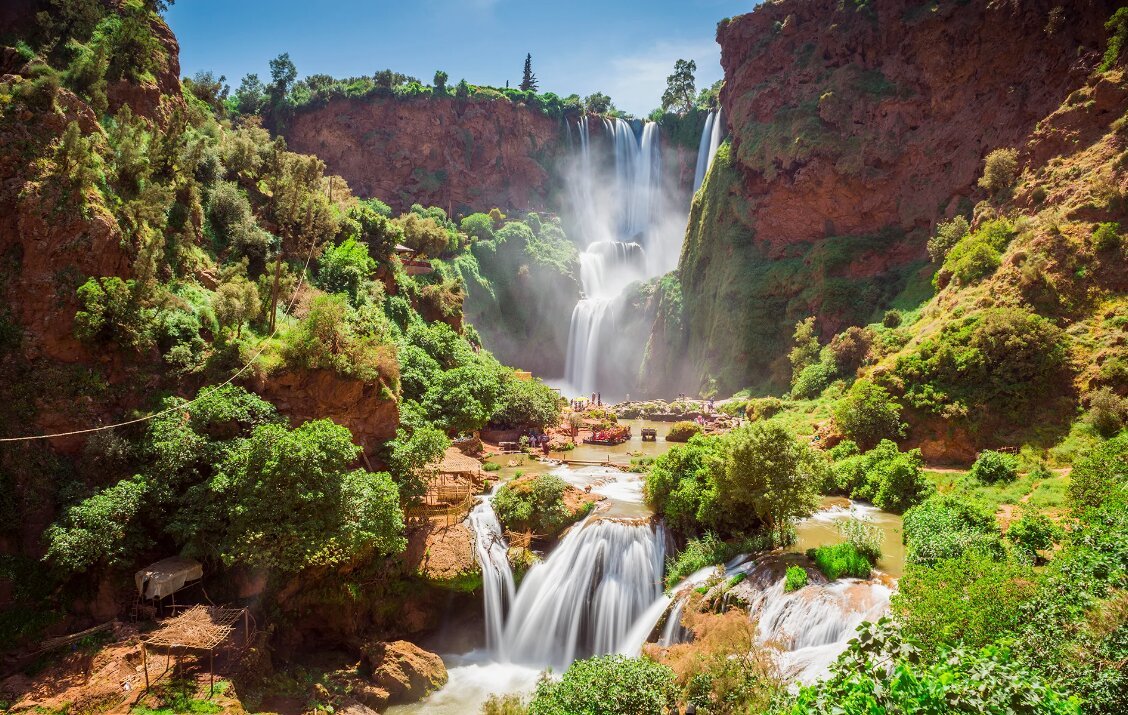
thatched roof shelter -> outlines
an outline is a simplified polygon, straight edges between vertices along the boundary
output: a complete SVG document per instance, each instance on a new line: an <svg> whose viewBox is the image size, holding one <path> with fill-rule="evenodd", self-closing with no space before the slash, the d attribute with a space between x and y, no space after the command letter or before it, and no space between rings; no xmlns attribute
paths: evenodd
<svg viewBox="0 0 1128 715"><path fill-rule="evenodd" d="M465 455L455 447L448 447L441 460L431 464L429 468L440 474L464 474L475 475L481 471L481 462Z"/></svg>

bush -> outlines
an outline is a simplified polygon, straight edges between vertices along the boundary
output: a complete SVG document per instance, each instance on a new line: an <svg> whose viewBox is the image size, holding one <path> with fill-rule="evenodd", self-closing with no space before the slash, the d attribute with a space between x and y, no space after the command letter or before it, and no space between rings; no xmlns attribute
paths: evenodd
<svg viewBox="0 0 1128 715"><path fill-rule="evenodd" d="M702 537L689 539L685 547L675 556L667 557L665 583L668 588L673 588L685 578L702 569L724 563L741 554L767 550L778 544L774 543L770 536L756 536L748 538L723 541L713 532L706 532Z"/></svg>
<svg viewBox="0 0 1128 715"><path fill-rule="evenodd" d="M724 451L720 437L695 436L684 446L675 446L655 459L647 474L644 489L647 502L655 512L663 516L671 529L683 533L700 533L704 528L715 527L717 493L711 486L715 480L715 473L723 467Z"/></svg>
<svg viewBox="0 0 1128 715"><path fill-rule="evenodd" d="M797 590L807 585L808 581L808 575L806 570L800 566L796 565L789 565L786 571L784 592L789 592Z"/></svg>
<svg viewBox="0 0 1128 715"><path fill-rule="evenodd" d="M481 711L481 715L528 715L529 708L520 695L514 694L500 695L492 694L482 706Z"/></svg>
<svg viewBox="0 0 1128 715"><path fill-rule="evenodd" d="M702 432L701 426L695 422L689 421L680 421L673 424L670 429L665 438L667 441L676 442L688 442L690 438Z"/></svg>
<svg viewBox="0 0 1128 715"><path fill-rule="evenodd" d="M390 385L398 385L399 373L394 346L381 342L379 337L356 335L349 321L350 310L343 295L320 296L314 300L306 317L283 337L282 355L287 364L309 370L326 369L367 382L383 381Z"/></svg>
<svg viewBox="0 0 1128 715"><path fill-rule="evenodd" d="M564 496L569 487L561 478L550 474L544 474L530 479L513 481L501 487L493 497L493 505L499 521L508 531L519 532L530 531L539 536L549 539L555 538L568 526L586 514L590 507L573 512L569 511L564 501Z"/></svg>
<svg viewBox="0 0 1128 715"><path fill-rule="evenodd" d="M369 255L367 246L350 238L340 244L331 247L323 253L319 261L318 283L327 293L344 293L353 305L357 304L360 291L375 270L376 263Z"/></svg>
<svg viewBox="0 0 1128 715"><path fill-rule="evenodd" d="M752 421L764 419L768 419L779 413L783 408L783 402L779 398L773 397L766 397L750 400L746 408L745 413L746 417Z"/></svg>
<svg viewBox="0 0 1128 715"><path fill-rule="evenodd" d="M855 549L869 560L871 564L875 564L881 558L881 547L884 537L882 530L870 520L851 518L844 521L839 522L837 526L840 533Z"/></svg>
<svg viewBox="0 0 1128 715"><path fill-rule="evenodd" d="M835 406L833 412L836 425L845 434L864 448L874 446L883 439L894 439L904 436L905 425L900 420L901 405L893 400L884 388L867 380L857 380L849 391Z"/></svg>
<svg viewBox="0 0 1128 715"><path fill-rule="evenodd" d="M969 476L982 484L995 484L1001 482L1012 482L1018 475L1018 460L1016 456L990 450L986 450L979 454L970 471Z"/></svg>
<svg viewBox="0 0 1128 715"><path fill-rule="evenodd" d="M808 556L812 559L819 570L830 580L836 580L842 577L849 577L861 579L869 579L872 570L870 561L850 542L838 544L821 546L808 551Z"/></svg>
<svg viewBox="0 0 1128 715"><path fill-rule="evenodd" d="M902 325L903 319L901 312L897 310L890 310L885 312L882 321L883 328L894 329Z"/></svg>
<svg viewBox="0 0 1128 715"><path fill-rule="evenodd" d="M1037 588L1034 572L1028 566L996 559L979 551L969 551L955 558L942 560L931 566L910 564L899 584L898 593L892 598L892 607L907 636L912 637L927 649L937 649L944 644L961 643L970 647L982 647L1005 635L1015 632L1026 620L1022 605L1033 597Z"/></svg>
<svg viewBox="0 0 1128 715"><path fill-rule="evenodd" d="M931 260L935 263L943 262L948 253L962 238L968 234L970 228L967 220L962 216L958 216L949 221L938 224L936 234L928 241L927 248Z"/></svg>
<svg viewBox="0 0 1128 715"><path fill-rule="evenodd" d="M1006 537L1011 541L1026 555L1034 561L1038 561L1038 552L1050 549L1056 540L1061 539L1062 531L1042 513L1025 513L1019 520L1011 524L1006 533Z"/></svg>
<svg viewBox="0 0 1128 715"><path fill-rule="evenodd" d="M1128 399L1122 397L1108 387L1103 387L1088 395L1089 412L1085 418L1097 433L1106 438L1112 437L1123 429L1128 419Z"/></svg>
<svg viewBox="0 0 1128 715"><path fill-rule="evenodd" d="M1103 506L1123 505L1128 499L1128 432L1124 432L1116 437L1102 443L1092 450L1074 465L1067 490L1069 505L1074 514L1080 515Z"/></svg>
<svg viewBox="0 0 1128 715"><path fill-rule="evenodd" d="M791 715L826 715L844 713L988 713L999 715L1017 711L1047 715L1080 715L1078 699L1059 693L1024 660L1013 657L1007 648L991 646L979 650L945 647L931 659L920 659L917 643L900 635L887 618L875 624L864 623L832 669L830 677L800 690L795 703L785 711Z"/></svg>
<svg viewBox="0 0 1128 715"><path fill-rule="evenodd" d="M1018 174L1017 151L1009 148L1000 148L989 153L985 160L984 173L977 184L994 195L1010 189L1014 184Z"/></svg>
<svg viewBox="0 0 1128 715"><path fill-rule="evenodd" d="M82 308L75 313L75 334L79 339L98 343L113 342L121 347L141 351L149 350L153 345L153 335L155 312L142 304L140 286L133 280L124 281L116 276L98 279L90 278L76 291Z"/></svg>
<svg viewBox="0 0 1128 715"><path fill-rule="evenodd" d="M821 361L806 365L793 381L791 396L797 399L815 399L828 387L838 374L837 370L833 362L826 362Z"/></svg>
<svg viewBox="0 0 1128 715"><path fill-rule="evenodd" d="M568 668L559 683L546 678L539 683L529 709L531 715L655 715L674 705L675 692L673 672L667 667L643 658L630 658L620 655L605 655L577 661Z"/></svg>
<svg viewBox="0 0 1128 715"><path fill-rule="evenodd" d="M1121 244L1120 227L1118 223L1110 222L1106 222L1098 225L1098 227L1093 231L1091 239L1093 249L1098 252L1109 252L1118 250Z"/></svg>
<svg viewBox="0 0 1128 715"><path fill-rule="evenodd" d="M906 561L910 563L933 564L942 560L956 558L969 551L981 552L993 556L1002 556L999 534L993 512L949 495L935 495L906 512L903 519L903 539L906 546Z"/></svg>
<svg viewBox="0 0 1128 715"><path fill-rule="evenodd" d="M539 380L519 380L510 373L502 380L495 409L490 419L491 424L512 428L529 428L541 430L559 423L560 417L559 396L557 392Z"/></svg>
<svg viewBox="0 0 1128 715"><path fill-rule="evenodd" d="M481 213L474 213L462 219L460 226L461 231L475 240L482 241L492 240L494 236L493 226L494 222L489 215Z"/></svg>
<svg viewBox="0 0 1128 715"><path fill-rule="evenodd" d="M858 368L869 358L874 336L870 329L852 326L832 338L829 347L835 365L839 373L847 377L852 377Z"/></svg>
<svg viewBox="0 0 1128 715"><path fill-rule="evenodd" d="M864 454L858 454L856 445L849 441L837 445L831 456L837 460L833 466L831 488L825 491L846 495L856 499L866 500L887 511L901 513L924 500L932 491L931 485L924 476L921 469L923 462L918 448L902 454L891 440L882 440L875 448Z"/></svg>
<svg viewBox="0 0 1128 715"><path fill-rule="evenodd" d="M993 273L1000 264L1002 253L1014 235L1013 226L1004 218L984 223L978 230L965 236L949 250L937 275L938 284L942 285L948 278L953 276L963 285L968 285Z"/></svg>

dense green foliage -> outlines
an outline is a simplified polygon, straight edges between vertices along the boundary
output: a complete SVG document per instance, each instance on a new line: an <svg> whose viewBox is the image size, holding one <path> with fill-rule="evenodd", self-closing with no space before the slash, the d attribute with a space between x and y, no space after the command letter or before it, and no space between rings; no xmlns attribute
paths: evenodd
<svg viewBox="0 0 1128 715"><path fill-rule="evenodd" d="M563 499L569 487L561 478L550 474L543 474L527 480L518 480L501 487L493 497L493 506L499 522L508 530L516 533L530 532L540 537L551 539L557 536L567 527L590 511L591 503L586 503L576 511L570 510Z"/></svg>
<svg viewBox="0 0 1128 715"><path fill-rule="evenodd" d="M648 476L645 489L648 502L674 528L685 533L701 533L710 529L723 537L753 533L759 530L774 531L784 542L793 517L809 515L816 505L815 486L823 481L827 463L809 447L799 442L784 427L768 422L759 422L720 438L695 436L684 446L674 448L655 461Z"/></svg>
<svg viewBox="0 0 1128 715"><path fill-rule="evenodd" d="M559 682L548 679L540 681L530 707L530 715L653 715L672 705L675 691L673 675L669 668L643 658L629 658L619 655L606 655L578 661L570 665Z"/></svg>
<svg viewBox="0 0 1128 715"><path fill-rule="evenodd" d="M1070 715L1081 713L1079 703L1051 687L1018 662L1011 650L1003 647L990 646L979 650L963 648L946 649L939 657L921 661L915 642L899 635L886 620L875 624L863 624L856 639L833 667L830 678L802 689L788 712L794 715L897 712L904 713L986 713L1002 715L1018 712Z"/></svg>
<svg viewBox="0 0 1128 715"><path fill-rule="evenodd" d="M844 397L835 404L834 411L835 423L841 431L863 448L873 447L883 440L895 439L904 435L905 426L901 419L901 405L893 400L885 388L867 380L858 380Z"/></svg>
<svg viewBox="0 0 1128 715"><path fill-rule="evenodd" d="M272 406L238 388L230 386L204 392L189 408L179 397L166 400L167 413L154 420L140 440L120 446L133 455L141 472L76 502L48 532L48 560L63 572L80 572L96 565L127 565L150 547L154 538L171 540L181 550L205 558L293 572L309 567L345 564L363 555L399 553L405 546L398 490L389 476L351 468L360 453L347 430L326 420L309 422L291 430L282 424Z"/></svg>
<svg viewBox="0 0 1128 715"><path fill-rule="evenodd" d="M666 440L673 442L688 442L690 438L702 432L701 425L695 422L689 421L680 421L672 424L666 436Z"/></svg>
<svg viewBox="0 0 1128 715"><path fill-rule="evenodd" d="M870 502L884 510L900 513L922 501L931 493L931 486L925 478L922 471L923 462L919 450L900 452L892 440L882 440L871 450L863 454L849 441L842 443L831 450L831 455L836 458L823 489L824 493L839 494Z"/></svg>
<svg viewBox="0 0 1128 715"><path fill-rule="evenodd" d="M1018 459L1013 455L987 450L979 454L970 471L970 476L984 484L992 484L1013 481L1018 475Z"/></svg>
<svg viewBox="0 0 1128 715"><path fill-rule="evenodd" d="M809 555L819 570L830 580L834 580L844 577L868 579L871 573L871 561L857 549L850 541L838 544L820 546L810 551Z"/></svg>
<svg viewBox="0 0 1128 715"><path fill-rule="evenodd" d="M933 564L946 559L956 558L969 551L980 552L996 555L1001 554L1000 536L991 513L964 500L945 495L936 495L906 512L903 521L903 533L906 546L906 559L911 563Z"/></svg>
<svg viewBox="0 0 1128 715"><path fill-rule="evenodd" d="M785 574L785 592L789 592L797 590L807 585L808 581L808 575L805 569L800 566L794 565L789 565Z"/></svg>

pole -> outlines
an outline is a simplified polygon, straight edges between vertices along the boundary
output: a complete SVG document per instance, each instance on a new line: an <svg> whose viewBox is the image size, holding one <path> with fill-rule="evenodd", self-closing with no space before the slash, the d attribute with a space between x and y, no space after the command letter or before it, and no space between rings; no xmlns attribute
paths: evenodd
<svg viewBox="0 0 1128 715"><path fill-rule="evenodd" d="M149 676L147 661L147 652L144 641L142 641L141 646L144 674L145 679L146 691L150 689Z"/></svg>

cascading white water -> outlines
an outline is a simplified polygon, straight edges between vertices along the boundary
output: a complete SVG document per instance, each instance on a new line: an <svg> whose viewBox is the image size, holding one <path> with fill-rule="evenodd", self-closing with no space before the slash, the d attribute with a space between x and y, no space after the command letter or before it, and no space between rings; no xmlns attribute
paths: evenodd
<svg viewBox="0 0 1128 715"><path fill-rule="evenodd" d="M575 221L581 232L585 249L580 255L581 279L584 295L573 311L566 359L565 380L571 389L580 394L601 391L599 372L602 336L611 331L615 316L611 305L627 284L657 275L647 259L645 248L652 239L657 215L662 211L661 160L658 125L647 121L637 133L631 123L619 118L604 118L602 126L613 152L613 175L601 178L599 162L593 161L589 119L583 116L575 127L579 140L578 162L569 183Z"/></svg>
<svg viewBox="0 0 1128 715"><path fill-rule="evenodd" d="M710 145L713 125L716 117L715 112L710 112L707 117L702 134L700 139L695 171L693 190L695 192L699 189L703 182L706 171L711 160L710 153Z"/></svg>
<svg viewBox="0 0 1128 715"><path fill-rule="evenodd" d="M507 557L508 547L503 531L492 506L492 497L500 487L500 483L488 497L483 498L470 513L469 520L475 539L475 554L482 571L483 583L483 597L486 625L487 647L504 657L504 643L503 639L505 610L514 600L515 588L513 574Z"/></svg>
<svg viewBox="0 0 1128 715"><path fill-rule="evenodd" d="M508 657L515 662L566 668L575 659L595 654L617 652L642 616L662 594L662 572L665 555L665 538L662 530L647 523L630 523L608 519L588 520L573 528L546 560L530 569L519 589L506 623L503 644Z"/></svg>
<svg viewBox="0 0 1128 715"><path fill-rule="evenodd" d="M721 108L714 112L710 112L705 123L700 140L696 166L693 191L696 192L701 186L708 169L711 164L724 137L724 124Z"/></svg>

